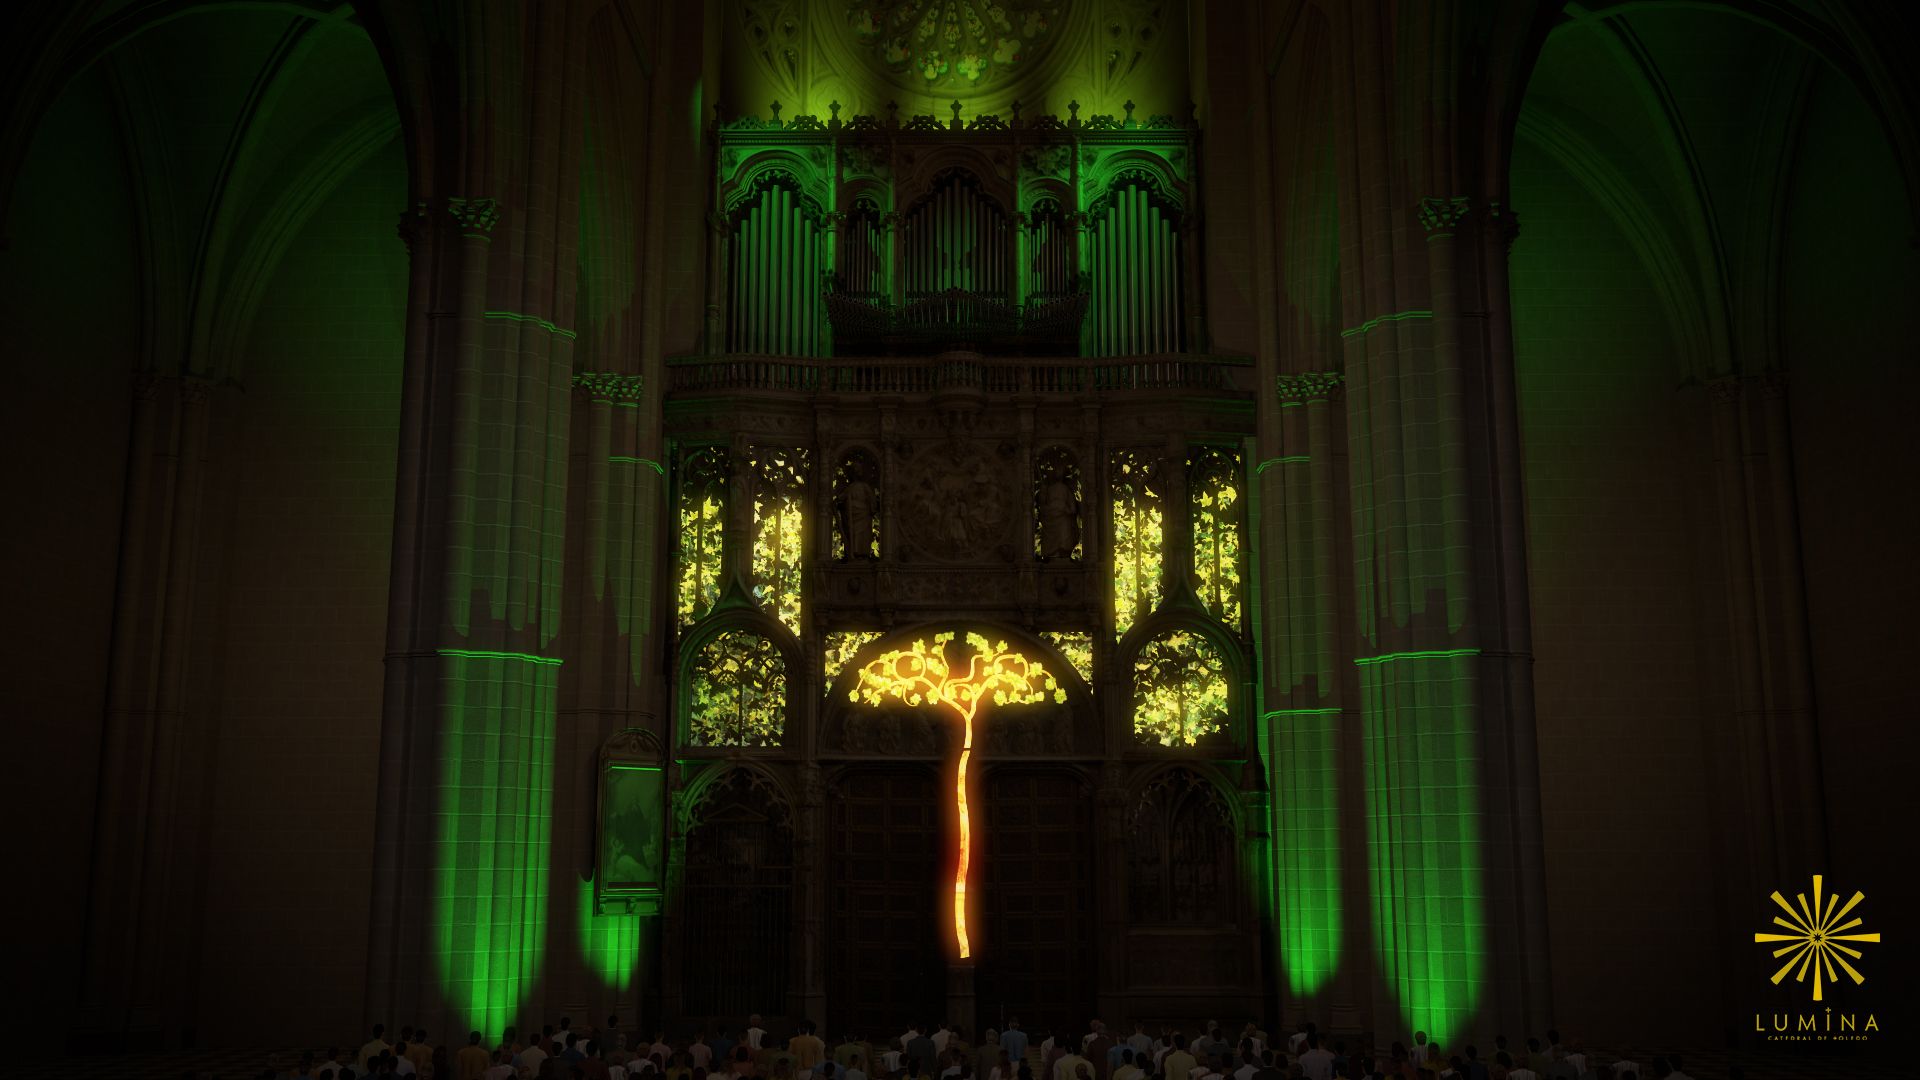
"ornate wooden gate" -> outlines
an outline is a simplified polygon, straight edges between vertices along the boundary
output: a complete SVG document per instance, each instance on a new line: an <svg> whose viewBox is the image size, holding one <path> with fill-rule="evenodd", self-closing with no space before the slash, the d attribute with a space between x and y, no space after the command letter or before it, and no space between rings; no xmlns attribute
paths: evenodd
<svg viewBox="0 0 1920 1080"><path fill-rule="evenodd" d="M977 1025L1001 1027L1008 1016L1017 1016L1031 1029L1078 1030L1093 1013L1094 973L1091 792L1083 775L1070 767L1029 767L1011 764L992 767L986 777L983 895L979 901L985 924L977 948Z"/></svg>
<svg viewBox="0 0 1920 1080"><path fill-rule="evenodd" d="M855 766L840 774L829 789L831 862L827 896L830 919L827 981L829 1029L837 1035L850 1030L882 1040L905 1029L909 1023L937 1020L944 1007L946 960L942 948L940 879L945 843L937 774L930 765Z"/></svg>

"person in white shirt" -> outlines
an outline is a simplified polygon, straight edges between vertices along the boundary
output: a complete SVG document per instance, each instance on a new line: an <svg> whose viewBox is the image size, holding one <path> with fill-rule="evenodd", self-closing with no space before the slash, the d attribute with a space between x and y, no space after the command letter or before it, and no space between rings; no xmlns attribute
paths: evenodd
<svg viewBox="0 0 1920 1080"><path fill-rule="evenodd" d="M767 1031L761 1026L763 1020L759 1014L752 1014L749 1018L749 1022L744 1037L747 1046L752 1050L757 1051L763 1048L762 1043Z"/></svg>
<svg viewBox="0 0 1920 1080"><path fill-rule="evenodd" d="M1288 1053L1296 1057L1299 1055L1308 1038L1309 1032L1313 1025L1307 1024L1301 1026L1296 1032L1289 1037L1288 1046Z"/></svg>
<svg viewBox="0 0 1920 1080"><path fill-rule="evenodd" d="M851 1055L844 1074L841 1080L867 1080L867 1074L863 1071L864 1059L862 1053L856 1052Z"/></svg>
<svg viewBox="0 0 1920 1080"><path fill-rule="evenodd" d="M1068 1052L1060 1057L1055 1065L1053 1076L1055 1080L1076 1080L1080 1069L1085 1068L1090 1076L1091 1072L1091 1065L1088 1060L1077 1052Z"/></svg>
<svg viewBox="0 0 1920 1080"><path fill-rule="evenodd" d="M930 1037L934 1045L936 1053L944 1054L947 1043L952 1034L951 1027L948 1022L942 1022L937 1029Z"/></svg>
<svg viewBox="0 0 1920 1080"><path fill-rule="evenodd" d="M514 1073L514 1067L508 1059L508 1052L503 1048L495 1050L493 1063L484 1074L485 1080L510 1080Z"/></svg>
<svg viewBox="0 0 1920 1080"><path fill-rule="evenodd" d="M1251 1080L1254 1073L1258 1071L1257 1061L1250 1051L1243 1054L1241 1064L1233 1071L1234 1080Z"/></svg>
<svg viewBox="0 0 1920 1080"><path fill-rule="evenodd" d="M1504 1051L1502 1051L1496 1055L1496 1062L1509 1070L1508 1075L1508 1080L1540 1080L1536 1071L1523 1067L1514 1067L1511 1055Z"/></svg>
<svg viewBox="0 0 1920 1080"><path fill-rule="evenodd" d="M1332 1051L1320 1044L1318 1035L1308 1036L1308 1048L1300 1054L1300 1072L1310 1080L1332 1080Z"/></svg>

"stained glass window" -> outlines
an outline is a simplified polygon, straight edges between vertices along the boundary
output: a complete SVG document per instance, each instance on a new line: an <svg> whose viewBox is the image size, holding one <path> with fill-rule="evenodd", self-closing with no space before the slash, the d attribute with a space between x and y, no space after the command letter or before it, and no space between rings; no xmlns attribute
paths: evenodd
<svg viewBox="0 0 1920 1080"><path fill-rule="evenodd" d="M1211 640L1190 630L1172 630L1147 642L1135 657L1133 687L1134 730L1139 741L1164 746L1193 746L1210 736L1227 732L1229 713L1229 687L1225 662Z"/></svg>
<svg viewBox="0 0 1920 1080"><path fill-rule="evenodd" d="M1115 633L1121 635L1156 607L1162 596L1161 576L1163 515L1153 476L1158 459L1146 450L1127 449L1114 452L1111 459Z"/></svg>
<svg viewBox="0 0 1920 1080"><path fill-rule="evenodd" d="M755 446L750 453L754 484L754 508L751 565L753 595L764 608L797 635L801 633L802 599L802 565L805 535L803 511L808 452L801 448Z"/></svg>
<svg viewBox="0 0 1920 1080"><path fill-rule="evenodd" d="M786 711L784 659L771 640L756 634L739 631L724 631L704 643L694 657L688 679L688 743L697 746L779 746L783 741Z"/></svg>
<svg viewBox="0 0 1920 1080"><path fill-rule="evenodd" d="M1242 590L1241 554L1243 530L1241 518L1241 458L1237 451L1223 447L1199 446L1192 448L1188 461L1194 567L1197 591L1204 605L1237 632L1241 628Z"/></svg>
<svg viewBox="0 0 1920 1080"><path fill-rule="evenodd" d="M704 448L686 457L681 469L678 500L679 534L679 578L677 592L677 610L681 626L690 625L706 614L718 599L723 574L722 543L728 468L727 452L722 448Z"/></svg>
<svg viewBox="0 0 1920 1080"><path fill-rule="evenodd" d="M1092 634L1078 631L1042 631L1038 636L1061 653L1084 680L1092 683L1093 669Z"/></svg>
<svg viewBox="0 0 1920 1080"><path fill-rule="evenodd" d="M825 634L823 665L824 684L830 684L860 649L883 635L877 631L836 631Z"/></svg>

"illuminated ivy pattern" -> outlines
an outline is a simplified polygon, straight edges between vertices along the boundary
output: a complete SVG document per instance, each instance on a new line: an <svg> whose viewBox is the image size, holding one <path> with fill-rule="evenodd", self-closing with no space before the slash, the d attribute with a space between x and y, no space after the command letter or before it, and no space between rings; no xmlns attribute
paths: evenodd
<svg viewBox="0 0 1920 1080"><path fill-rule="evenodd" d="M726 450L719 448L707 448L690 455L682 467L678 503L680 541L677 598L678 618L682 626L690 625L710 611L719 597L723 572L723 532L728 466Z"/></svg>
<svg viewBox="0 0 1920 1080"><path fill-rule="evenodd" d="M1093 634L1077 631L1044 631L1036 635L1062 654L1086 682L1091 683L1093 676Z"/></svg>
<svg viewBox="0 0 1920 1080"><path fill-rule="evenodd" d="M774 747L783 742L786 714L786 675L783 658L771 640L754 633L725 630L701 645L692 662L688 682L688 744L699 746Z"/></svg>
<svg viewBox="0 0 1920 1080"><path fill-rule="evenodd" d="M900 74L914 74L929 90L943 85L974 86L994 68L1010 68L1024 61L1045 43L1064 5L1058 0L855 0L847 5L847 24L856 40L868 48L887 70Z"/></svg>
<svg viewBox="0 0 1920 1080"><path fill-rule="evenodd" d="M1158 459L1145 450L1120 450L1111 455L1111 476L1115 633L1120 636L1158 604L1162 595L1163 516L1159 496L1153 481Z"/></svg>
<svg viewBox="0 0 1920 1080"><path fill-rule="evenodd" d="M808 452L797 448L756 446L751 451L750 464L754 477L754 514L751 558L752 592L763 607L797 636L802 626L802 567L805 533L803 509Z"/></svg>
<svg viewBox="0 0 1920 1080"><path fill-rule="evenodd" d="M1195 745L1208 737L1227 732L1229 713L1229 688L1224 660L1211 641L1202 635L1186 630L1173 630L1145 643L1135 659L1133 687L1134 727L1137 738L1142 742L1170 747Z"/></svg>
<svg viewBox="0 0 1920 1080"><path fill-rule="evenodd" d="M883 636L879 631L834 631L826 634L823 661L823 682L830 684L861 649Z"/></svg>
<svg viewBox="0 0 1920 1080"><path fill-rule="evenodd" d="M1194 447L1188 460L1194 568L1199 596L1206 607L1236 632L1240 629L1242 605L1242 529L1241 512L1242 472L1239 452L1218 447Z"/></svg>

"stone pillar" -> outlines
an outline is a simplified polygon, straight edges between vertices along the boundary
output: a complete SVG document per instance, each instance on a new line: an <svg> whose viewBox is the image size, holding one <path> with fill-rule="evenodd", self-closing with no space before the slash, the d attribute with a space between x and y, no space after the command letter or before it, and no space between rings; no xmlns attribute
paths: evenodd
<svg viewBox="0 0 1920 1080"><path fill-rule="evenodd" d="M1380 1042L1425 1030L1445 1048L1501 1030L1542 1030L1552 1021L1531 676L1531 648L1504 243L1511 220L1502 216L1511 109L1524 89L1538 13L1517 3L1486 10L1454 0L1411 6L1359 3L1331 9L1331 85L1366 88L1333 96L1341 332L1355 617L1346 658L1356 677L1371 950L1344 949L1349 963L1371 965L1373 1027ZM1389 42L1454 41L1457 47L1405 51Z"/></svg>
<svg viewBox="0 0 1920 1080"><path fill-rule="evenodd" d="M1824 868L1826 841L1823 782L1811 676L1811 659L1784 374L1717 378L1708 387L1715 484L1733 671L1729 741L1738 782L1732 796L1743 805L1744 834L1731 838L1738 870L1748 879L1741 896L1763 896L1787 882L1801 881Z"/></svg>
<svg viewBox="0 0 1920 1080"><path fill-rule="evenodd" d="M1344 953L1362 938L1346 917L1353 885L1366 886L1345 871L1363 860L1346 858L1340 830L1348 784L1341 768L1348 660L1343 629L1339 542L1344 533L1340 487L1345 483L1342 378L1338 371L1278 374L1254 478L1259 497L1261 638L1264 699L1265 756L1272 771L1273 909L1283 1015L1288 1020L1355 1016L1361 988Z"/></svg>
<svg viewBox="0 0 1920 1080"><path fill-rule="evenodd" d="M95 812L79 1027L115 1040L129 1034L165 1032L180 1017L183 995L175 980L177 945L197 935L198 838L180 824L197 800L186 784L205 748L206 730L187 699L186 682L203 519L213 388L204 378L146 373L136 375L107 694Z"/></svg>
<svg viewBox="0 0 1920 1080"><path fill-rule="evenodd" d="M584 79L565 77L585 64L587 10L563 5L526 12L492 8L447 22L411 4L373 4L364 13L383 46L409 127L415 207L404 224L412 261L369 942L368 1017L414 1017L437 1032L480 1030L491 1040L526 1011L540 1012L552 950L572 944L555 933L555 905L574 901L573 889L556 883L554 829L561 621L573 359Z"/></svg>

